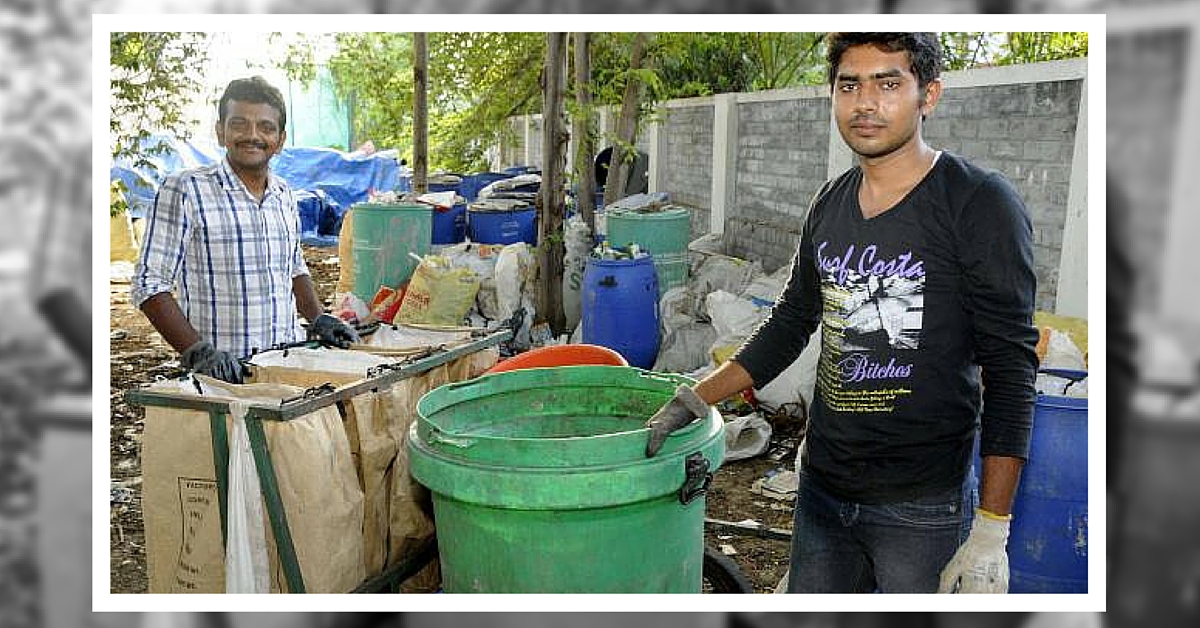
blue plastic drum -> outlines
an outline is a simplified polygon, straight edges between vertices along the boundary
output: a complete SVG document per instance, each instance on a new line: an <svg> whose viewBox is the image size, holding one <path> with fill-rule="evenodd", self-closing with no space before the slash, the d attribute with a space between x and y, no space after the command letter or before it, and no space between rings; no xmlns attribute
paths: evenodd
<svg viewBox="0 0 1200 628"><path fill-rule="evenodd" d="M1008 544L1011 593L1087 593L1088 537L1088 513L1087 398L1039 395L1035 404L1030 454L1023 471L1013 508L1014 516ZM1042 372L1080 381L1088 375L1085 371L1047 369Z"/></svg>
<svg viewBox="0 0 1200 628"><path fill-rule="evenodd" d="M519 209L505 210L470 210L468 225L471 241L483 244L511 244L522 241L532 245L537 245L537 213L535 207L524 207Z"/></svg>
<svg viewBox="0 0 1200 628"><path fill-rule="evenodd" d="M611 348L619 353L633 366L647 369L652 368L656 360L660 342L659 323L658 279L652 257L647 256L639 259L625 260L609 260L589 259L585 268L582 291L582 342Z"/></svg>
<svg viewBox="0 0 1200 628"><path fill-rule="evenodd" d="M433 208L432 233L432 244L456 244L465 240L467 228L466 211L467 206L464 202L453 206L449 209L443 210L439 208Z"/></svg>

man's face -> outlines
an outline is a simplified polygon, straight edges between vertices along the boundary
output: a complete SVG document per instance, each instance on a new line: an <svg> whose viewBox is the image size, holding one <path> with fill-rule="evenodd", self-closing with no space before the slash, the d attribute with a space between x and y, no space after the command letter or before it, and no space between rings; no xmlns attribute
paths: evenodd
<svg viewBox="0 0 1200 628"><path fill-rule="evenodd" d="M940 93L940 82L933 81L923 89L919 87L917 77L912 71L908 51L890 52L873 45L859 45L848 48L842 56L833 87L833 109L841 136L855 153L866 158L883 157L917 139L922 114L931 112Z"/></svg>
<svg viewBox="0 0 1200 628"><path fill-rule="evenodd" d="M271 157L279 152L287 136L280 123L280 114L274 107L265 103L251 103L234 100L227 104L224 119L216 122L216 131L219 144L226 149L230 163L239 168L253 170L265 168Z"/></svg>

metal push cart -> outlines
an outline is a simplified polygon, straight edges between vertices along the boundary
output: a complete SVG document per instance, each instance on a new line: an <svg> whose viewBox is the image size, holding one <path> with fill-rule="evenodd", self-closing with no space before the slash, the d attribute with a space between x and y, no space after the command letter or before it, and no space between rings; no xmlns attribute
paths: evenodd
<svg viewBox="0 0 1200 628"><path fill-rule="evenodd" d="M357 395L387 387L402 380L423 374L441 365L510 340L513 332L506 329L470 339L460 344L432 349L398 362L371 369L363 380L338 388L330 384L309 388L300 396L284 400L277 406L251 405L245 417L248 436L268 516L288 590L297 593L306 592L305 584L291 536L274 468L261 421L288 421L336 404L345 417L344 404ZM125 397L130 404L202 411L209 413L223 540L227 534L228 456L229 449L226 418L230 411L228 402L186 399L138 388L127 391ZM402 582L418 572L437 555L436 538L431 535L417 549L394 566L360 584L352 593L363 593L397 590Z"/></svg>

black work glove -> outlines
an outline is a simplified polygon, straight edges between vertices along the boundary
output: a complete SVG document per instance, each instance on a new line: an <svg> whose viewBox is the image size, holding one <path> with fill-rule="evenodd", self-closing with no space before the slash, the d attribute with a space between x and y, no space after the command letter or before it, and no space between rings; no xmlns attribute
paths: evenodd
<svg viewBox="0 0 1200 628"><path fill-rule="evenodd" d="M663 406L647 421L646 425L651 431L646 450L646 457L653 457L661 448L670 433L689 424L697 418L706 416L709 411L709 405L702 400L691 387L680 384L671 400Z"/></svg>
<svg viewBox="0 0 1200 628"><path fill-rule="evenodd" d="M340 319L329 314L321 314L311 323L308 334L310 339L318 340L324 346L346 349L353 343L359 342L360 338L353 328Z"/></svg>
<svg viewBox="0 0 1200 628"><path fill-rule="evenodd" d="M250 375L249 367L228 352L216 349L206 339L197 342L184 351L181 356L181 364L188 370L234 384L243 384L244 378Z"/></svg>

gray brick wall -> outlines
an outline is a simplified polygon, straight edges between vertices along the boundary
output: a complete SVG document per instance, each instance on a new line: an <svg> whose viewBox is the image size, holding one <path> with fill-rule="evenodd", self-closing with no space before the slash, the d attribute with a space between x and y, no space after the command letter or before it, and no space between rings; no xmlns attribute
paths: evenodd
<svg viewBox="0 0 1200 628"><path fill-rule="evenodd" d="M511 136L503 138L501 157L501 166L504 167L523 165L524 157L524 119L519 117L510 118Z"/></svg>
<svg viewBox="0 0 1200 628"><path fill-rule="evenodd" d="M809 201L825 180L828 155L830 103L828 97L738 104L738 126L737 169L734 205L725 212L725 238L730 254L760 261L766 270L771 271L789 262L794 254Z"/></svg>
<svg viewBox="0 0 1200 628"><path fill-rule="evenodd" d="M1034 254L1038 281L1037 308L1050 311L1054 309L1079 106L1082 90L1082 80L947 89L937 109L925 125L924 137L931 146L963 155L978 165L1000 171L1015 184L1030 212L1034 231Z"/></svg>
<svg viewBox="0 0 1200 628"><path fill-rule="evenodd" d="M1165 234L1174 183L1174 156L1179 147L1177 140L1187 65L1188 34L1185 30L1170 29L1131 35L1110 34L1107 39L1107 164L1111 173L1131 201L1132 211L1127 221L1127 240L1137 266L1148 271L1139 273L1136 307L1155 311L1160 300L1161 276L1156 270L1164 256Z"/></svg>
<svg viewBox="0 0 1200 628"><path fill-rule="evenodd" d="M666 111L663 130L666 134L664 162L664 190L669 191L674 202L690 208L692 212L692 238L708 233L711 209L711 186L713 127L714 107L710 105L673 108Z"/></svg>
<svg viewBox="0 0 1200 628"><path fill-rule="evenodd" d="M543 123L541 117L531 119L531 128L529 154L529 163L520 165L527 165L542 169L542 164Z"/></svg>
<svg viewBox="0 0 1200 628"><path fill-rule="evenodd" d="M1054 310L1075 138L1083 80L948 88L937 110L924 127L929 144L966 156L979 165L1001 171L1014 183L1032 214L1038 282L1037 308ZM828 159L830 102L826 96L805 99L737 104L738 136L733 206L727 209L724 228L730 254L761 261L767 271L787 263L793 255L808 202L825 179ZM1188 36L1182 30L1135 38L1110 38L1109 70L1113 80L1109 91L1124 90L1127 101L1141 105L1112 108L1109 115L1109 163L1137 203L1139 217L1132 229L1137 260L1154 260L1163 242L1162 226L1169 202L1174 126L1160 122L1179 120L1181 75ZM714 105L688 104L663 111L662 189L670 193L675 202L692 210L691 236L695 238L710 231ZM1157 282L1150 277L1140 293L1147 301L1157 294ZM643 130L635 143L649 153L649 133Z"/></svg>

